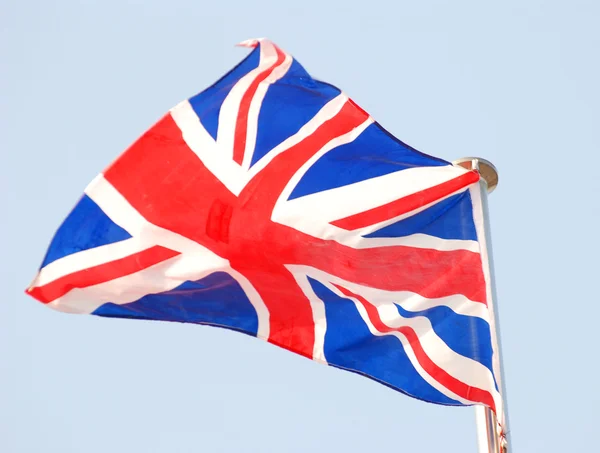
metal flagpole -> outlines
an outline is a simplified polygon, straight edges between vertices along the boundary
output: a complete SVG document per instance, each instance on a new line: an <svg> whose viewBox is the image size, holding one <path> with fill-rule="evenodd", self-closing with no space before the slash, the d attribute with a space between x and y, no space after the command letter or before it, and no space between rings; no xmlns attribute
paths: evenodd
<svg viewBox="0 0 600 453"><path fill-rule="evenodd" d="M482 251L484 266L488 266L488 278L491 292L488 302L490 308L492 341L494 346L494 354L498 354L498 361L499 369L496 377L501 393L503 409L503 433L499 432L499 425L493 412L488 407L480 406L475 407L478 447L479 453L512 453L509 442L508 409L507 411L505 384L500 338L500 331L494 270L493 265L491 238L487 200L488 194L494 190L498 183L498 172L491 162L484 159L473 157L457 159L453 164L471 170L477 170L480 175L480 193L485 243Z"/></svg>

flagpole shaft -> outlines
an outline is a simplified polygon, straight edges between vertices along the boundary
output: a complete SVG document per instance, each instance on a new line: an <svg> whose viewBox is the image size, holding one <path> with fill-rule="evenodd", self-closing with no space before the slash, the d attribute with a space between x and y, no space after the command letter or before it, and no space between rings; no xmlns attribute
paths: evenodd
<svg viewBox="0 0 600 453"><path fill-rule="evenodd" d="M488 205L488 193L495 189L498 182L498 176L497 172L492 164L480 158L462 158L453 163L472 170L477 170L481 176L479 185L481 197L482 212L485 236L485 244L489 271L490 299L487 304L490 309L492 340L495 354L498 354L499 376L496 377L502 398L503 412L503 425L505 440L501 440L501 434L498 430L498 425L495 414L490 408L483 406L475 406L475 412L478 449L479 453L513 453L510 444L508 415L503 364L500 337L501 339L499 320L496 288L492 249L492 245Z"/></svg>
<svg viewBox="0 0 600 453"><path fill-rule="evenodd" d="M506 393L500 327L494 265L489 211L488 208L488 183L483 176L480 180L480 185L485 231L491 291L491 299L488 303L491 307L492 322L495 327L495 338L493 339L496 351L499 357L500 368L499 385L503 404L505 437L504 450L500 442L500 433L497 432L498 426L495 415L489 408L483 406L483 414L479 417L485 417L486 431L493 433L493 442L489 445L488 450L491 453L505 453L503 452L512 453L510 446L509 434L508 410L506 398ZM479 171L479 161L477 165Z"/></svg>
<svg viewBox="0 0 600 453"><path fill-rule="evenodd" d="M497 425L494 414L488 407L480 406L475 406L475 412L477 436L478 452L481 453L502 453L498 442L499 436L497 429Z"/></svg>

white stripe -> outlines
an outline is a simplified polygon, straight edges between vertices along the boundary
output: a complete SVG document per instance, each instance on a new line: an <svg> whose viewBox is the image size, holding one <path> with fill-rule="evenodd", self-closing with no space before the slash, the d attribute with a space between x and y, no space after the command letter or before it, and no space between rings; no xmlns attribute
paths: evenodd
<svg viewBox="0 0 600 453"><path fill-rule="evenodd" d="M313 232L319 225L321 219L318 215L312 219L309 217L301 217L307 215L312 215L306 210L307 206L302 206L306 209L301 212L293 210L298 205L293 205L291 210L288 205L291 201L287 201L292 191L309 168L326 153L335 148L353 141L373 122L372 118L369 118L360 125L348 132L331 140L326 144L306 162L302 166L290 179L277 201L272 214L272 220L306 232L311 231L311 223ZM338 97L330 102L333 108L333 102L345 102L345 99ZM313 220L318 222L315 227ZM335 106L341 108L343 104Z"/></svg>
<svg viewBox="0 0 600 453"><path fill-rule="evenodd" d="M369 248L389 246L403 246L436 250L441 251L445 251L466 250L478 253L480 249L479 242L471 240L445 239L420 233L416 233L411 235L397 238L364 238L355 232L352 234L347 234L351 232L342 233L342 229L339 236L335 236L337 241L355 248ZM329 225L325 228L329 229Z"/></svg>
<svg viewBox="0 0 600 453"><path fill-rule="evenodd" d="M462 175L466 170L449 165L438 167L419 167L407 169L309 195L290 200L279 208L279 218L295 217L307 219L300 225L304 228L306 224L316 221L320 224L325 224L382 206L407 196L443 183ZM363 229L361 234L368 234L369 229ZM415 210L410 213L410 216L419 211ZM393 221L399 220L401 216L393 219Z"/></svg>
<svg viewBox="0 0 600 453"><path fill-rule="evenodd" d="M66 294L48 304L52 308L61 311L73 313L91 313L103 304L110 302L121 305L133 302L149 294L155 294L173 289L185 282L198 280L214 272L229 270L227 261L213 255L199 256L195 254L187 254L174 257L135 273L85 288L74 288Z"/></svg>
<svg viewBox="0 0 600 453"><path fill-rule="evenodd" d="M327 364L327 361L324 350L325 341L325 337L327 330L327 322L325 308L323 301L315 294L305 274L293 271L294 266L288 266L288 270L290 270L298 285L309 300L311 306L314 324L314 342L312 359L321 363Z"/></svg>
<svg viewBox="0 0 600 453"><path fill-rule="evenodd" d="M220 153L225 158L231 160L233 157L233 151L235 132L241 101L244 95L258 76L274 64L277 60L277 54L275 46L269 40L262 40L260 47L260 59L259 66L242 77L234 86L230 91L221 106L219 114L217 137L217 143Z"/></svg>
<svg viewBox="0 0 600 453"><path fill-rule="evenodd" d="M104 177L101 173L90 183L85 192L111 220L145 244L158 245L183 253L206 254L209 250L198 243L181 235L153 224L146 220Z"/></svg>
<svg viewBox="0 0 600 453"><path fill-rule="evenodd" d="M264 38L256 38L245 40L237 44L237 46L241 47L254 48L258 45L263 41L268 41L268 39Z"/></svg>
<svg viewBox="0 0 600 453"><path fill-rule="evenodd" d="M140 236L148 222L141 215L138 211L134 209L126 199L105 179L103 174L98 174L90 183L84 191L100 208L111 220L124 229L132 236Z"/></svg>
<svg viewBox="0 0 600 453"><path fill-rule="evenodd" d="M258 127L258 121L260 112L264 98L271 84L275 83L285 75L289 69L293 61L292 57L286 53L284 61L272 71L272 73L263 81L259 84L251 102L248 114L244 157L243 158L242 166L245 170L249 170L255 150ZM264 40L261 46L261 60L262 58L262 51L267 44Z"/></svg>
<svg viewBox="0 0 600 453"><path fill-rule="evenodd" d="M229 269L227 272L234 278L235 278L242 288L256 311L258 320L257 337L266 341L269 337L270 331L270 314L266 305L258 292L244 275L233 269Z"/></svg>
<svg viewBox="0 0 600 453"><path fill-rule="evenodd" d="M53 262L42 268L31 286L31 288L45 285L55 280L70 274L122 258L149 248L149 245L144 243L135 237L118 242L104 245L74 253L61 258Z"/></svg>
<svg viewBox="0 0 600 453"><path fill-rule="evenodd" d="M231 192L238 196L245 184L245 175L241 168L229 157L225 155L217 149L214 141L202 124L189 102L186 100L180 103L170 111L171 116L181 131L184 140L188 146L197 156L201 160L208 170L214 174Z"/></svg>
<svg viewBox="0 0 600 453"><path fill-rule="evenodd" d="M450 309L457 314L465 316L476 317L481 319L489 324L489 313L487 307L481 302L474 302L462 295L458 294L437 298L428 299L415 293L406 291L399 295L393 302L407 311L415 312L428 310L434 308L441 307L445 307Z"/></svg>
<svg viewBox="0 0 600 453"><path fill-rule="evenodd" d="M346 95L340 94L323 106L315 116L308 122L295 134L289 137L270 151L259 161L255 165L251 167L248 173L248 181L252 178L266 167L274 158L302 141L311 135L326 122L335 117L341 110L348 100ZM305 172L309 166L326 152L343 143L339 143L334 146L327 145L303 166ZM285 196L288 190L287 186L282 195L286 200L289 195ZM296 178L295 174L292 180ZM368 121L372 122L372 118Z"/></svg>

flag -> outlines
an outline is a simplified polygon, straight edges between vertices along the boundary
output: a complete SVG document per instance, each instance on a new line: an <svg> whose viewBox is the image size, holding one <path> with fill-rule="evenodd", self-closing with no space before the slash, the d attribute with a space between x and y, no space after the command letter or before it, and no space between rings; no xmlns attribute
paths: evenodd
<svg viewBox="0 0 600 453"><path fill-rule="evenodd" d="M324 364L359 373L421 400L448 405L482 404L502 414L497 357L491 321L489 276L478 174L417 151L394 137L338 88L312 78L294 58L266 39L241 43L252 50L246 58L210 88L176 105L92 182L53 239L28 294L55 310L101 316L194 323L222 327L251 335Z"/></svg>

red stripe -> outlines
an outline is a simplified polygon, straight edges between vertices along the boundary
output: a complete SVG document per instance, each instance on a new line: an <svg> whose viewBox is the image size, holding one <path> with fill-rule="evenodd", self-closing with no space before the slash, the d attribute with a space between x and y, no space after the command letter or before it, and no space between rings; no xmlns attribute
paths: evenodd
<svg viewBox="0 0 600 453"><path fill-rule="evenodd" d="M388 220L422 207L441 199L469 185L479 181L479 174L475 171L471 171L438 185L412 194L378 207L332 222L332 225L348 230L354 230L365 227Z"/></svg>
<svg viewBox="0 0 600 453"><path fill-rule="evenodd" d="M235 130L233 152L233 158L235 162L241 165L243 161L247 137L248 115L251 103L260 83L270 76L273 72L285 59L285 54L279 48L275 47L277 55L277 59L275 63L258 75L250 85L244 94L241 100Z"/></svg>
<svg viewBox="0 0 600 453"><path fill-rule="evenodd" d="M64 295L75 288L84 288L102 283L137 272L164 261L181 253L159 246L155 246L150 248L117 260L88 268L62 277L47 284L40 287L35 287L28 291L28 293L43 303L48 303Z"/></svg>
<svg viewBox="0 0 600 453"><path fill-rule="evenodd" d="M278 263L255 260L246 255L245 259L231 261L231 266L249 279L268 309L270 329L268 341L271 343L311 359L313 355L314 341L314 323L312 310L310 302L290 272ZM258 248L252 254L260 260L262 249Z"/></svg>
<svg viewBox="0 0 600 453"><path fill-rule="evenodd" d="M414 352L418 362L425 371L434 379L443 386L462 398L477 403L481 403L486 405L495 411L495 403L492 394L486 390L471 386L455 378L440 367L430 358L424 350L416 333L411 327L405 326L397 328L392 328L386 325L380 318L376 307L360 296L338 285L333 285L344 294L357 300L364 306L371 322L377 330L383 333L399 332L405 336Z"/></svg>
<svg viewBox="0 0 600 453"><path fill-rule="evenodd" d="M356 249L342 245L334 241L298 238L299 242L307 246L295 249L295 255L286 263L296 263L311 266L338 277L364 285L391 291L410 291L428 298L436 298L460 294L475 302L486 303L486 287L481 264L481 258L478 253L464 250L446 251L400 246L380 247L361 249ZM281 239L293 240L295 232L291 227L286 236L282 235Z"/></svg>

